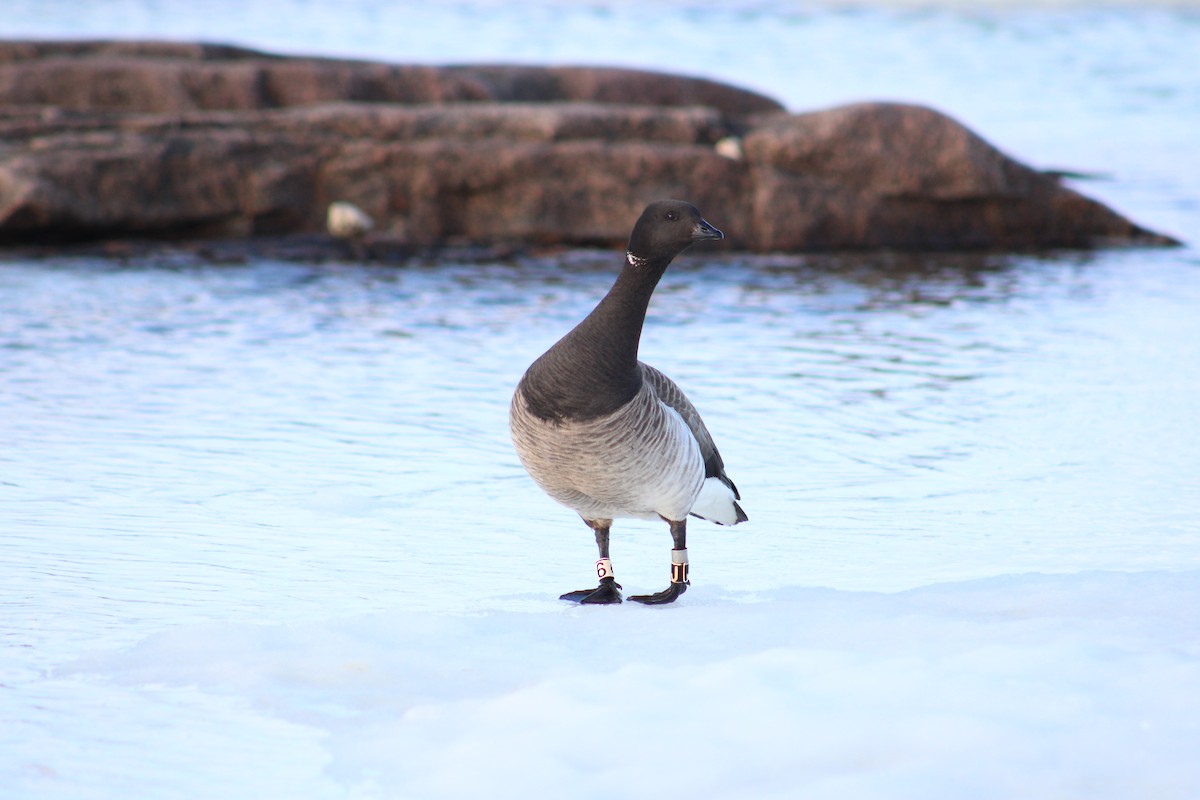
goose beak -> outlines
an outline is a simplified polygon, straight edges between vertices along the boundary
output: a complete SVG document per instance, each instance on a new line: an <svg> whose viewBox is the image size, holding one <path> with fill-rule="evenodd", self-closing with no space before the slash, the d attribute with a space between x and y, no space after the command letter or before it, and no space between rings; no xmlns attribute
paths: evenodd
<svg viewBox="0 0 1200 800"><path fill-rule="evenodd" d="M707 240L722 240L724 236L722 232L701 218L696 224L692 234L692 241Z"/></svg>

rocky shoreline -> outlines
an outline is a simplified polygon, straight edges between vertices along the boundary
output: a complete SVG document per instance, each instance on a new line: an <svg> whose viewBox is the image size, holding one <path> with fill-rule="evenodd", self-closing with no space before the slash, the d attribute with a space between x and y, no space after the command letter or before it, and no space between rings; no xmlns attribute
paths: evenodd
<svg viewBox="0 0 1200 800"><path fill-rule="evenodd" d="M219 45L148 42L43 42L0 42L0 244L25 248L119 240L292 242L282 250L330 252L349 246L368 259L449 246L507 251L524 246L620 245L644 203L662 197L688 198L729 235L729 247L754 252L865 250L1002 250L1174 244L1062 184L1060 178L1014 161L953 119L926 107L872 102L793 115L763 95L702 79L625 69L509 66L407 66L274 55ZM352 202L375 222L371 232L350 243L330 244L325 211L335 202Z"/></svg>

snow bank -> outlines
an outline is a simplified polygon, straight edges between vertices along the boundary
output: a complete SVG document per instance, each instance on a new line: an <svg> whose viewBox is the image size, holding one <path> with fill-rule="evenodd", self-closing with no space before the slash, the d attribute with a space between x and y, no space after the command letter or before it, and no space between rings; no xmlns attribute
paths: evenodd
<svg viewBox="0 0 1200 800"><path fill-rule="evenodd" d="M161 727L145 754L149 775L157 761L173 764L175 796L200 796L272 782L291 797L487 798L572 797L938 798L1195 797L1200 791L1200 572L1007 577L886 594L795 588L744 597L697 585L674 607L581 608L522 596L494 601L495 610L471 616L400 612L277 626L219 624L179 628L151 637L127 652L92 655L58 671L53 680L111 693L115 702L165 705ZM99 725L111 706L81 710Z"/></svg>

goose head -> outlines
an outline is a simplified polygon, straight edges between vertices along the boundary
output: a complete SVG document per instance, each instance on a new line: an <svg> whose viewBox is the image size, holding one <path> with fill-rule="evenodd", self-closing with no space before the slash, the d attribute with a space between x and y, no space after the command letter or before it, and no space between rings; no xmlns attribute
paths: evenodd
<svg viewBox="0 0 1200 800"><path fill-rule="evenodd" d="M696 207L687 202L676 200L660 200L647 206L633 228L627 247L631 262L641 260L658 262L671 260L694 242L702 240L719 240L724 238L723 233L705 220Z"/></svg>

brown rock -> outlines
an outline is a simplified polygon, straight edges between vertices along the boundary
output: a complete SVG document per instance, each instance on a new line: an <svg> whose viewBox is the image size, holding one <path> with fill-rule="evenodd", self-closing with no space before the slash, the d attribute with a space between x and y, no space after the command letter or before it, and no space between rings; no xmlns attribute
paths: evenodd
<svg viewBox="0 0 1200 800"><path fill-rule="evenodd" d="M322 191L329 199L365 185L368 189L357 201L372 217L380 207L393 222L391 232L412 243L524 241L544 243L601 244L623 243L628 234L629 220L637 217L649 197L688 196L706 208L736 210L746 184L738 168L706 147L578 140L558 143L484 142L465 148L460 143L432 141L400 145L382 151L372 148L353 148L323 167ZM711 215L724 221L733 214Z"/></svg>
<svg viewBox="0 0 1200 800"><path fill-rule="evenodd" d="M459 67L402 66L356 61L313 58L285 58L234 47L146 42L46 42L0 42L0 106L40 105L78 109L169 113L202 110L252 110L344 101L412 104L487 101L556 103L567 101L664 106L704 105L730 116L783 110L776 101L752 92L707 80L637 70L588 67L463 66Z"/></svg>
<svg viewBox="0 0 1200 800"><path fill-rule="evenodd" d="M667 195L692 199L728 236L728 245L758 250L1084 246L1113 242L1167 242L1044 175L1014 161L953 120L928 109L890 104L868 104L790 116L765 97L705 80L629 70L570 67L411 67L316 59L290 59L221 46L135 42L0 43L0 241L19 242L150 235L181 237L303 234L324 231L326 210L334 201L352 202L377 222L374 236L410 244L534 242L577 244L621 243L644 203Z"/></svg>
<svg viewBox="0 0 1200 800"><path fill-rule="evenodd" d="M199 62L141 58L52 58L0 65L0 102L12 106L54 106L80 110L173 113L200 110L257 110L346 100L387 103L438 103L489 99L483 86L435 67L374 65L308 60L297 62L262 60Z"/></svg>
<svg viewBox="0 0 1200 800"><path fill-rule="evenodd" d="M1011 159L951 118L926 107L888 103L863 103L821 111L770 118L744 138L743 147L747 159L769 164L783 171L828 180L843 187L895 197L909 196L936 199L966 199L1005 195L1020 196L1028 193L1038 174Z"/></svg>
<svg viewBox="0 0 1200 800"><path fill-rule="evenodd" d="M736 87L700 78L667 75L657 72L629 69L585 67L537 67L502 65L457 67L450 70L486 86L492 100L514 102L583 102L661 106L702 106L714 109L728 117L783 111L783 106L773 99Z"/></svg>
<svg viewBox="0 0 1200 800"><path fill-rule="evenodd" d="M227 60L268 58L277 59L281 57L231 45L202 43L123 40L42 40L24 41L0 41L0 64L6 64L60 57L85 58L158 58L182 60Z"/></svg>
<svg viewBox="0 0 1200 800"><path fill-rule="evenodd" d="M380 230L425 245L447 239L527 239L562 242L619 241L627 234L629 215L660 193L718 198L722 206L733 206L740 197L729 190L744 183L734 162L719 158L709 145L722 129L716 112L695 108L661 109L637 106L463 104L443 108L342 104L277 111L172 115L45 115L36 125L26 113L0 127L10 145L0 147L0 235L10 241L157 233L232 235L320 231L328 204L340 200L352 201L380 223Z"/></svg>
<svg viewBox="0 0 1200 800"><path fill-rule="evenodd" d="M779 115L761 120L743 140L743 151L756 172L753 197L756 247L768 250L815 250L873 248L932 249L1062 247L1085 247L1116 242L1156 244L1172 243L1170 239L1140 228L1106 207L1065 187L1054 177L1018 163L951 118L925 107L886 103L868 103L797 115Z"/></svg>

